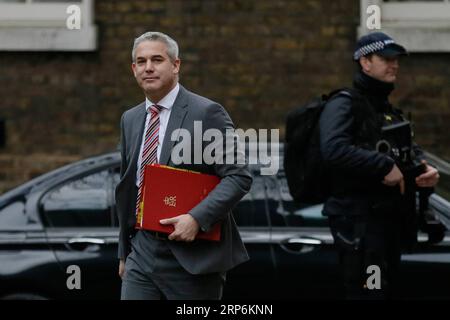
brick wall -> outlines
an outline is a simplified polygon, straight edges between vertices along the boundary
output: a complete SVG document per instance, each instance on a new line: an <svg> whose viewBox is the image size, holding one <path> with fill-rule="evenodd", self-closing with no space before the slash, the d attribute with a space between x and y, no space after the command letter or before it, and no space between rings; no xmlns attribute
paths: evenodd
<svg viewBox="0 0 450 320"><path fill-rule="evenodd" d="M324 1L271 1L263 0L241 1L234 0L182 1L132 0L125 2L109 0L97 0L95 17L99 32L99 49L92 53L22 53L0 52L0 117L6 120L7 146L0 150L0 192L60 165L86 156L114 150L118 141L120 115L128 108L142 101L143 95L135 82L130 69L130 53L133 39L147 30L158 30L173 36L180 45L182 62L181 83L189 89L218 101L224 105L234 119L236 126L243 128L283 128L285 115L288 110L317 94L350 83L353 70L351 55L359 18L359 2L352 0ZM414 113L417 140L430 150L450 158L448 123L450 119L449 93L450 67L448 54L414 54L403 62L399 85L392 100Z"/></svg>

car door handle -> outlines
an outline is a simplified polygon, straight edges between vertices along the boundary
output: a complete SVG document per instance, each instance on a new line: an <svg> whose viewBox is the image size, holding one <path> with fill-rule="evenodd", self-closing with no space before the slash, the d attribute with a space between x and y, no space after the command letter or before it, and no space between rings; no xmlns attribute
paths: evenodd
<svg viewBox="0 0 450 320"><path fill-rule="evenodd" d="M292 238L286 239L286 240L280 243L280 245L282 249L289 253L296 254L302 254L310 252L319 247L322 245L322 241L318 239L307 237L294 237Z"/></svg>
<svg viewBox="0 0 450 320"><path fill-rule="evenodd" d="M287 243L293 243L309 245L315 246L323 244L322 243L322 241L318 239L305 237L300 237L296 238L289 238L287 241Z"/></svg>
<svg viewBox="0 0 450 320"><path fill-rule="evenodd" d="M72 238L68 240L68 242L70 245L75 244L94 244L101 245L106 243L107 242L103 239L95 238L87 238L81 237L79 238Z"/></svg>
<svg viewBox="0 0 450 320"><path fill-rule="evenodd" d="M106 244L106 240L97 238L81 237L78 237L74 238L68 239L67 246L70 250L79 251L89 251L91 252L100 250L100 246Z"/></svg>

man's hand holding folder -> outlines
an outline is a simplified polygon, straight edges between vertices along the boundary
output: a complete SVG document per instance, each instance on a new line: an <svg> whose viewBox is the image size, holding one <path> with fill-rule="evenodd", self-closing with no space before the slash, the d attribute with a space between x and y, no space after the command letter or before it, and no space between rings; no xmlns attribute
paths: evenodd
<svg viewBox="0 0 450 320"><path fill-rule="evenodd" d="M198 222L189 214L183 214L172 218L164 219L160 220L160 223L164 225L174 225L175 231L171 233L168 237L169 240L183 241L190 242L194 240L200 228Z"/></svg>

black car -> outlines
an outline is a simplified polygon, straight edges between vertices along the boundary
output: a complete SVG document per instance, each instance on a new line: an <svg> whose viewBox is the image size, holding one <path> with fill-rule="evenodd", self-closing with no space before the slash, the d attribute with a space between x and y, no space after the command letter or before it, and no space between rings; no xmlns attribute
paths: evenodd
<svg viewBox="0 0 450 320"><path fill-rule="evenodd" d="M0 196L0 299L119 299L121 282L118 273L117 247L118 241L118 223L115 210L114 191L119 178L120 153L111 153L73 163L32 180ZM282 167L276 175L266 176L260 175L260 165L250 165L254 180L251 190L240 202L233 212L251 259L228 273L224 299L237 298L313 299L340 298L342 291L337 262L337 256L326 218L321 215L321 206L302 206L294 204L288 190ZM419 243L415 251L402 256L402 296L406 298L450 298L450 238L450 232L439 243L428 242L426 234L419 234ZM430 206L435 216L432 223L450 223L450 210L447 189L442 189L443 198L435 194L430 198ZM449 164L430 155L431 161L440 167L444 185L449 183ZM79 269L80 289L74 288L70 284L75 274L72 265Z"/></svg>

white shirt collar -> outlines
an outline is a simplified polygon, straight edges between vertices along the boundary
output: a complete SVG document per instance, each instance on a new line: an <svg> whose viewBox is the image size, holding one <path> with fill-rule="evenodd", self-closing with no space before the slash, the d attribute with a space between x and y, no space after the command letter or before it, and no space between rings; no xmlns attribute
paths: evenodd
<svg viewBox="0 0 450 320"><path fill-rule="evenodd" d="M166 109L169 110L171 109L175 101L179 91L179 84L177 83L175 87L163 98L157 103L160 107L161 106ZM148 110L151 106L155 104L146 97L146 108L147 112Z"/></svg>

